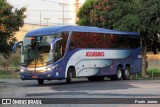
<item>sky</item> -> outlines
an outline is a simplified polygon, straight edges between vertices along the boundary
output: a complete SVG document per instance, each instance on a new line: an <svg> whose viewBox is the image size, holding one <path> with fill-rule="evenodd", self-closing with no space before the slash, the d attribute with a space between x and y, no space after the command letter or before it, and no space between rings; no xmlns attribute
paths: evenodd
<svg viewBox="0 0 160 107"><path fill-rule="evenodd" d="M75 24L75 4L74 6L75 0L6 0L15 8L19 8L26 7L27 11L25 12L26 16L25 23L34 24L41 24L39 23L46 25L58 25L63 23L62 19L63 17L63 6L59 4L61 3L65 3L70 5L68 5L64 6L64 18L66 19L64 23L64 24L68 24L73 25ZM83 4L85 0L79 0L81 5Z"/></svg>

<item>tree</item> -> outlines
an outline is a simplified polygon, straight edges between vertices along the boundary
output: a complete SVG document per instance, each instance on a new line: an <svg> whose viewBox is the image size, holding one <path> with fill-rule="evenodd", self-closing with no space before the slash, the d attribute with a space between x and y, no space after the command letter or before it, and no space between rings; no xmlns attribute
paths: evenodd
<svg viewBox="0 0 160 107"><path fill-rule="evenodd" d="M80 19L77 23L79 25L84 25L85 22L85 26L87 26L91 25L90 20L90 12L93 8L94 10L93 5L94 0L89 0L86 2L85 3L82 7L82 9L81 7L77 15Z"/></svg>
<svg viewBox="0 0 160 107"><path fill-rule="evenodd" d="M141 35L143 45L142 54L142 75L145 76L146 74L145 62L146 52L148 51L152 51L153 53L157 53L160 49L160 39L159 35L160 31L160 5L160 0L113 0L97 0L92 4L94 4L93 9L88 12L89 14L90 12L90 26L95 26L113 29L117 30L130 31L136 31L140 33ZM87 25L84 23L80 25ZM81 11L80 10L78 14L80 14ZM85 17L85 16L86 15L82 16ZM87 16L88 18L88 13Z"/></svg>
<svg viewBox="0 0 160 107"><path fill-rule="evenodd" d="M6 0L0 0L0 53L4 55L6 57L11 51L13 43L17 40L16 39L14 36L14 33L19 30L19 28L23 26L24 22L24 18L26 17L24 14L24 13L26 10L26 8L16 9L8 3L7 2Z"/></svg>

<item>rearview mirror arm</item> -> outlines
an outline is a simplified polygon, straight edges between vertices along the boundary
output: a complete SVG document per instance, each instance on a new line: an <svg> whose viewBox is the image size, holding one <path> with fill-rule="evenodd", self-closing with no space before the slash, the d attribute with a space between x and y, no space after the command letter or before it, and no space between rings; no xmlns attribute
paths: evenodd
<svg viewBox="0 0 160 107"><path fill-rule="evenodd" d="M23 43L23 41L19 41L21 42L15 42L15 45L14 43L12 50L13 48L13 53L16 53L17 46L21 43Z"/></svg>

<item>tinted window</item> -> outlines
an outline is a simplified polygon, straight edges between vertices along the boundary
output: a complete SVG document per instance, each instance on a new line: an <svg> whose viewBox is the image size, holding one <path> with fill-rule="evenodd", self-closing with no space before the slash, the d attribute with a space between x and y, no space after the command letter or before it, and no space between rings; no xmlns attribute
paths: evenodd
<svg viewBox="0 0 160 107"><path fill-rule="evenodd" d="M109 47L112 48L138 48L140 45L140 38L135 36L127 35L120 35L112 34L110 40L109 41L111 42Z"/></svg>
<svg viewBox="0 0 160 107"><path fill-rule="evenodd" d="M128 35L122 35L110 34L98 33L94 33L88 32L90 33L82 32L73 32L72 35L70 43L70 50L72 50L76 48L136 48L140 46L140 41L139 37Z"/></svg>

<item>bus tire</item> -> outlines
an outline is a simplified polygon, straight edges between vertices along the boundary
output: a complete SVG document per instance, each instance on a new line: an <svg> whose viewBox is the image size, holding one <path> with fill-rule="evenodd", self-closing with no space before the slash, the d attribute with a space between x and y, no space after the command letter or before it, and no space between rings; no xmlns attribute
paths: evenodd
<svg viewBox="0 0 160 107"><path fill-rule="evenodd" d="M116 75L110 77L110 80L121 80L122 78L122 68L120 67L118 67L116 73Z"/></svg>
<svg viewBox="0 0 160 107"><path fill-rule="evenodd" d="M73 69L69 68L67 74L66 83L69 84L72 82L72 77L73 75L71 70Z"/></svg>
<svg viewBox="0 0 160 107"><path fill-rule="evenodd" d="M130 67L126 67L124 71L123 70L123 75L122 76L123 80L129 80L130 78Z"/></svg>
<svg viewBox="0 0 160 107"><path fill-rule="evenodd" d="M118 66L115 78L117 80L121 80L122 78L122 69L123 68L119 67Z"/></svg>
<svg viewBox="0 0 160 107"><path fill-rule="evenodd" d="M38 82L39 85L43 85L44 84L44 80L43 79L39 79Z"/></svg>

